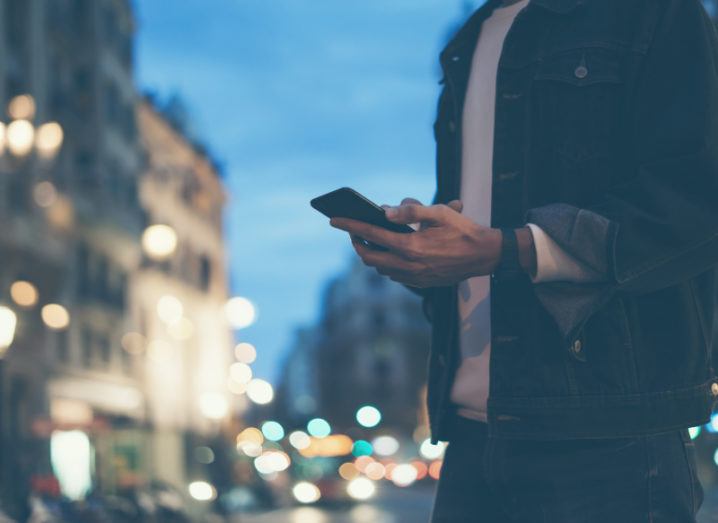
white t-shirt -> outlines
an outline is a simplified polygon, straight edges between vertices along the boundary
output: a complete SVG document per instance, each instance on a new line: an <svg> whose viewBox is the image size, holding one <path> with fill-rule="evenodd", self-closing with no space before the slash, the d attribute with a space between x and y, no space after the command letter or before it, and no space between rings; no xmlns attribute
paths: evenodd
<svg viewBox="0 0 718 523"><path fill-rule="evenodd" d="M462 129L462 154L461 197L464 215L481 225L491 226L492 179L496 86L498 65L504 41L518 13L528 4L529 0L522 0L508 6L497 8L483 23L472 61L463 114ZM490 276L469 278L459 285L459 321L461 361L452 389L451 398L461 416L480 421L487 421L487 402L489 390L489 367L491 348ZM589 281L597 276L565 252L537 226L529 224L533 234L537 255L537 274L532 280L536 283L550 281Z"/></svg>

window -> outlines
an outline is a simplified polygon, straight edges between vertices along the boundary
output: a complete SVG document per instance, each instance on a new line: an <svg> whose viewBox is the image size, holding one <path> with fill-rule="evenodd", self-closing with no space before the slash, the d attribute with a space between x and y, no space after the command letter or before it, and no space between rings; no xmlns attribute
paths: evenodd
<svg viewBox="0 0 718 523"><path fill-rule="evenodd" d="M99 353L101 361L105 367L110 365L111 359L111 344L109 338L105 335L100 335L98 341Z"/></svg>
<svg viewBox="0 0 718 523"><path fill-rule="evenodd" d="M67 330L56 331L57 346L56 347L57 357L58 361L65 363L69 362L69 353L68 334Z"/></svg>
<svg viewBox="0 0 718 523"><path fill-rule="evenodd" d="M92 365L93 355L93 335L90 329L86 327L84 327L81 332L82 360L82 365L88 368Z"/></svg>
<svg viewBox="0 0 718 523"><path fill-rule="evenodd" d="M211 278L211 263L209 259L206 255L202 255L200 259L200 285L201 289L206 291L209 289Z"/></svg>

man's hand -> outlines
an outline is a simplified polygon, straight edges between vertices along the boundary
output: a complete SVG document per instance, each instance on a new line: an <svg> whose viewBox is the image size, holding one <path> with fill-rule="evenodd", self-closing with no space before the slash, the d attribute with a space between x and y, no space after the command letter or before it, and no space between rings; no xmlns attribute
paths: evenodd
<svg viewBox="0 0 718 523"><path fill-rule="evenodd" d="M346 231L351 235L354 248L365 264L376 268L379 273L387 276L393 280L410 286L422 288L452 285L471 277L490 274L499 263L501 250L502 236L499 230L479 225L460 214L462 202L454 201L447 205L424 206L415 200L405 199L400 206L385 208L388 220L400 224L420 224L419 231L409 234L395 233L366 223L344 218L333 218L330 223L333 227ZM387 248L386 252L378 251L366 246L359 238Z"/></svg>

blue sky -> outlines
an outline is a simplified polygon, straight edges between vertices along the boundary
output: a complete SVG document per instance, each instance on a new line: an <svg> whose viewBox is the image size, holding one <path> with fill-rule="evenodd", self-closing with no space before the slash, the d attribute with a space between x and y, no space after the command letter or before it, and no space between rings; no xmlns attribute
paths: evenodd
<svg viewBox="0 0 718 523"><path fill-rule="evenodd" d="M393 203L408 195L429 201L434 189L434 145L431 129L438 91L437 55L450 29L461 20L466 6L481 3L461 0L365 0L361 3L336 0L184 0L177 2L138 0L137 76L140 88L153 90L164 96L178 91L188 103L195 130L224 163L229 201L224 219L233 293L248 297L259 307L259 321L239 335L258 347L255 375L272 379L298 325L312 322L317 316L323 283L346 267L352 253L346 238L309 207L310 198L342 186L351 186L379 203Z"/></svg>

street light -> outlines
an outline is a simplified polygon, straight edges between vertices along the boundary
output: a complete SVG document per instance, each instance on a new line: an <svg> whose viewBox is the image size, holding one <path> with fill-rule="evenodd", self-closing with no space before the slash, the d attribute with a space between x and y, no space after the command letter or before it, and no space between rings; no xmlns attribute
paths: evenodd
<svg viewBox="0 0 718 523"><path fill-rule="evenodd" d="M148 227L144 232L142 236L142 243L143 249L148 257L155 261L163 261L170 257L175 251L177 247L178 241L177 235L173 228L168 225L160 224L156 224Z"/></svg>
<svg viewBox="0 0 718 523"><path fill-rule="evenodd" d="M35 102L32 96L24 93L13 98L8 105L7 113L12 120L6 124L0 121L0 155L4 154L6 147L14 157L24 158L34 151L43 159L50 160L54 158L62 147L64 135L61 125L57 122L45 122L36 128L32 123L36 110Z"/></svg>
<svg viewBox="0 0 718 523"><path fill-rule="evenodd" d="M11 345L14 339L17 322L17 317L13 310L6 306L0 305L0 359L4 357L5 354Z"/></svg>
<svg viewBox="0 0 718 523"><path fill-rule="evenodd" d="M7 126L7 143L10 153L18 157L23 157L28 155L32 150L34 142L35 130L32 124L27 120L15 120Z"/></svg>

